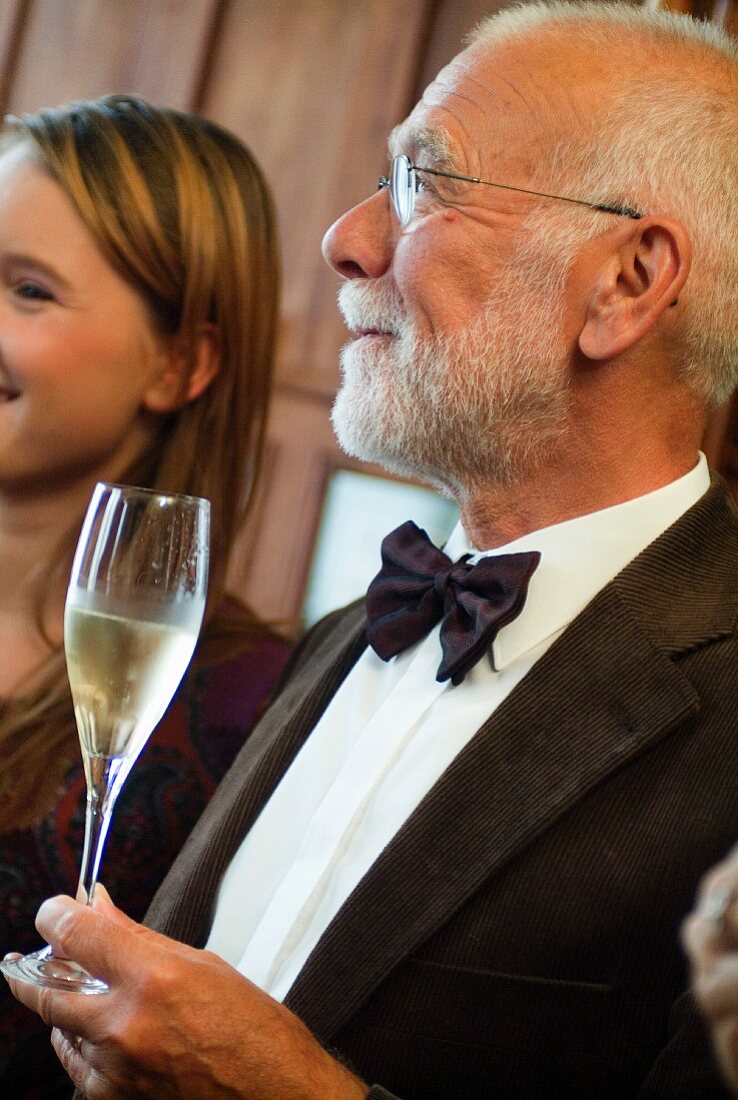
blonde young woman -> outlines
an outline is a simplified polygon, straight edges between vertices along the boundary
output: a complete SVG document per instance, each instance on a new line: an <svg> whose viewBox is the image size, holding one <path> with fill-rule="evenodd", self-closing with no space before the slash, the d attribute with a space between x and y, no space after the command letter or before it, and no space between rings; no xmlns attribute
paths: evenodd
<svg viewBox="0 0 738 1100"><path fill-rule="evenodd" d="M84 783L61 646L65 585L83 512L96 480L121 481L209 497L213 508L211 584L206 622L193 666L119 800L102 876L117 903L138 918L264 704L286 657L286 646L224 591L227 558L258 472L272 369L278 285L277 247L270 198L257 165L239 140L211 123L122 95L11 119L0 153L0 653L0 946L27 950L38 944L32 920L42 897L74 889L83 839ZM60 1097L71 1092L42 1028L4 992L0 993L0 1096Z"/></svg>

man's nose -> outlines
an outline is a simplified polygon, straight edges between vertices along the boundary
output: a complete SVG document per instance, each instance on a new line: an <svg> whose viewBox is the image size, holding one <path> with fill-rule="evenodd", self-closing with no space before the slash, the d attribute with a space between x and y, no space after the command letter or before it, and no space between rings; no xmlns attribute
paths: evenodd
<svg viewBox="0 0 738 1100"><path fill-rule="evenodd" d="M390 266L394 244L394 230L388 194L383 190L377 192L344 214L327 230L322 243L323 255L327 262L338 274L347 279L362 278L379 278L384 275Z"/></svg>

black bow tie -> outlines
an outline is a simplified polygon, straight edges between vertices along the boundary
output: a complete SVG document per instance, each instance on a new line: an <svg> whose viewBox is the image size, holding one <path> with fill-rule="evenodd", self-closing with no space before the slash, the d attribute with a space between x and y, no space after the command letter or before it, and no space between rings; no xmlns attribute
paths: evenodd
<svg viewBox="0 0 738 1100"><path fill-rule="evenodd" d="M382 543L382 568L369 586L366 602L368 620L367 631L370 645L384 661L388 660L428 634L434 625L441 619L440 639L443 657L436 676L439 683L449 679L457 686L490 645L502 627L516 618L524 606L529 581L540 560L539 551L485 557L475 565L468 564L468 554L455 563L431 543L425 532L410 520L389 534Z"/></svg>

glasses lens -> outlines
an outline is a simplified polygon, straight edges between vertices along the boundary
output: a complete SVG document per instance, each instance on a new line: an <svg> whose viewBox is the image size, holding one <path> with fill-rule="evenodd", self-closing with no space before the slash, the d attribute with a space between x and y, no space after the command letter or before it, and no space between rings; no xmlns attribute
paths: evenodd
<svg viewBox="0 0 738 1100"><path fill-rule="evenodd" d="M391 176L391 192L395 208L401 227L405 227L411 219L414 210L415 190L415 172L407 155L400 155L393 158Z"/></svg>

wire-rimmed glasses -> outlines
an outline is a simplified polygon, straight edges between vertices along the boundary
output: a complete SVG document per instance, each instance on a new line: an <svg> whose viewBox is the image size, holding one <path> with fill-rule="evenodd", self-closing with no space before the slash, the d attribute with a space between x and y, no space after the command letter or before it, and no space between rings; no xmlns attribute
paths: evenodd
<svg viewBox="0 0 738 1100"><path fill-rule="evenodd" d="M412 218L415 209L416 195L421 186L417 173L424 173L474 184L480 184L550 199L558 200L583 206L603 212L636 220L641 218L642 214L627 205L616 205L590 201L508 185L465 175L415 165L406 154L399 154L393 157L389 176L379 176L378 189L389 188L392 204L402 228L406 227Z"/></svg>

